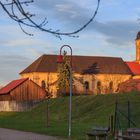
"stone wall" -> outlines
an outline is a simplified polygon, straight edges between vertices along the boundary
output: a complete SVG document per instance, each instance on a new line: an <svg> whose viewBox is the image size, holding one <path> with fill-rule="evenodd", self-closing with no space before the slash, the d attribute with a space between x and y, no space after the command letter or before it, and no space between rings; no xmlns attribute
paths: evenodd
<svg viewBox="0 0 140 140"><path fill-rule="evenodd" d="M0 101L0 111L8 111L6 112L15 111L19 112L26 111L27 111L33 108L40 102L42 101L40 100L36 100L38 101Z"/></svg>

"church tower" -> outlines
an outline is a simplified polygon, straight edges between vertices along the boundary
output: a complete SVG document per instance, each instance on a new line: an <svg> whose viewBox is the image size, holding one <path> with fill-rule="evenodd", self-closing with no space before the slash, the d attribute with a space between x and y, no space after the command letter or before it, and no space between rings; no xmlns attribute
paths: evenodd
<svg viewBox="0 0 140 140"><path fill-rule="evenodd" d="M137 34L136 41L135 40L136 46L136 62L139 62L140 64L140 30Z"/></svg>

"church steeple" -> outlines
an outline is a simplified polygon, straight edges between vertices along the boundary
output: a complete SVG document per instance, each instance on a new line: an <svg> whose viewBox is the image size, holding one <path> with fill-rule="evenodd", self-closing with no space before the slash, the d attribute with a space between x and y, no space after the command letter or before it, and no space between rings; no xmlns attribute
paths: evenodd
<svg viewBox="0 0 140 140"><path fill-rule="evenodd" d="M136 62L139 62L140 64L140 30L137 34L135 44L136 42Z"/></svg>

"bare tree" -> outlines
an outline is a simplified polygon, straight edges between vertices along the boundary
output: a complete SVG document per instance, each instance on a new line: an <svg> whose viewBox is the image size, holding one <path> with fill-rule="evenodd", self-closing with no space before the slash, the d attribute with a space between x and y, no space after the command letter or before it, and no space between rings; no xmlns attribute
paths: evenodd
<svg viewBox="0 0 140 140"><path fill-rule="evenodd" d="M108 93L118 92L117 91L118 85L126 80L125 77L126 76L118 75L106 75L104 81L105 85L104 86L104 91Z"/></svg>
<svg viewBox="0 0 140 140"><path fill-rule="evenodd" d="M46 23L47 25L48 21L46 17L39 25L34 19L33 21L33 17L36 15L24 10L26 9L25 6L28 6L35 1L32 0L0 0L0 4L3 9L12 20L16 21L19 25L22 31L26 34L31 36L34 34L31 34L26 31L25 32L24 26L27 26L33 28L38 29L45 32L52 34L60 39L63 39L60 37L64 36L75 37L79 37L75 35L87 27L94 19L97 14L99 8L100 2L100 0L97 0L97 5L95 11L93 13L92 17L84 24L78 29L74 31L68 32L62 32L59 30L52 29L50 28L46 28Z"/></svg>

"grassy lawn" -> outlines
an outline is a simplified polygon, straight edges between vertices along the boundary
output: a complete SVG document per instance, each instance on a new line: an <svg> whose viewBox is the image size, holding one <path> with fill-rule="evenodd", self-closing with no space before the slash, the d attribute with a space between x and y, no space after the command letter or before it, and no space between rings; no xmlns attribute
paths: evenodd
<svg viewBox="0 0 140 140"><path fill-rule="evenodd" d="M69 106L69 97L60 97L62 98L53 99L49 100L49 126L48 128L46 124L47 122L47 101L40 103L37 107L30 111L26 112L0 112L0 127L9 128L27 131L35 132L40 133L67 138L68 138L68 128ZM108 126L109 124L109 117L110 115L114 115L114 111L115 101L117 100L122 103L123 103L129 100L131 102L139 102L139 106L140 104L140 93L136 92L138 93L133 92L135 93L121 94L110 94L106 95L88 96L74 96L72 100L72 136L73 140L84 140L85 138L85 133L91 129L92 127L99 126ZM139 126L140 128L140 119L139 121L140 112L139 108L137 105L132 108L135 108L132 115L136 120L137 126Z"/></svg>

